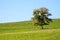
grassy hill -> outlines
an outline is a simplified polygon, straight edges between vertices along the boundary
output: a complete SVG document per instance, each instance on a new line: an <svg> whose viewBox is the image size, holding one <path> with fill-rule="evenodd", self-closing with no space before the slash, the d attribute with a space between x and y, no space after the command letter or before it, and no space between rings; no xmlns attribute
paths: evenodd
<svg viewBox="0 0 60 40"><path fill-rule="evenodd" d="M7 23L0 23L0 40L60 40L60 19L53 19L53 23L52 21L49 25L45 25L43 31L40 26L33 26L32 22L30 21L17 22Z"/></svg>

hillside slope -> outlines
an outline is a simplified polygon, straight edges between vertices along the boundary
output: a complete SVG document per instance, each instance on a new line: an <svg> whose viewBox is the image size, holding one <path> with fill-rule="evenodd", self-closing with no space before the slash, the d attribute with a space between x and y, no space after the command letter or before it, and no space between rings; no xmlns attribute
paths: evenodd
<svg viewBox="0 0 60 40"><path fill-rule="evenodd" d="M54 19L53 22L52 21L49 25L45 25L43 31L40 26L34 26L31 21L18 22L8 23L4 23L0 24L0 40L60 40L60 19Z"/></svg>
<svg viewBox="0 0 60 40"><path fill-rule="evenodd" d="M9 31L8 32L10 31L21 30L40 30L42 28L39 26L34 26L31 21L25 21L23 22L18 22L8 23L4 23L0 24L0 32L3 32L1 31L5 32ZM44 28L45 29L55 29L60 28L60 19L54 19L53 22L52 21L49 25L45 25Z"/></svg>

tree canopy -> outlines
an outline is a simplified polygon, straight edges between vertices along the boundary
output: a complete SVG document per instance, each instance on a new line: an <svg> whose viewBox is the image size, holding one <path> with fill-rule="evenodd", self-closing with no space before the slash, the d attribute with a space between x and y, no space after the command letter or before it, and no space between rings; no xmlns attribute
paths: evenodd
<svg viewBox="0 0 60 40"><path fill-rule="evenodd" d="M49 10L47 8L43 7L42 8L34 9L33 12L33 19L34 25L40 25L42 28L43 30L43 25L47 25L53 20L47 17L52 15L48 12Z"/></svg>

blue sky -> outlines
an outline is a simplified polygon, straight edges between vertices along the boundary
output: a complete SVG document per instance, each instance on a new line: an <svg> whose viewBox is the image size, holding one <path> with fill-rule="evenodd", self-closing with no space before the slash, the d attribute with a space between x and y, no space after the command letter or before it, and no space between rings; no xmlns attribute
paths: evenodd
<svg viewBox="0 0 60 40"><path fill-rule="evenodd" d="M32 16L33 10L37 8L44 7L48 8L50 13L52 14L51 18L60 18L60 0L0 0L0 23L9 22L21 21L30 20Z"/></svg>

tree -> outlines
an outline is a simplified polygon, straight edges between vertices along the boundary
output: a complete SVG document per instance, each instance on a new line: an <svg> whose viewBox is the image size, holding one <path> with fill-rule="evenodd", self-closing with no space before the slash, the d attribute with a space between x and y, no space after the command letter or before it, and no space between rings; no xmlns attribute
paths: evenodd
<svg viewBox="0 0 60 40"><path fill-rule="evenodd" d="M49 13L47 8L43 7L42 8L36 9L34 9L33 14L33 19L34 25L38 25L42 27L43 30L43 25L47 25L53 20L51 19L50 19L47 17L52 15Z"/></svg>

